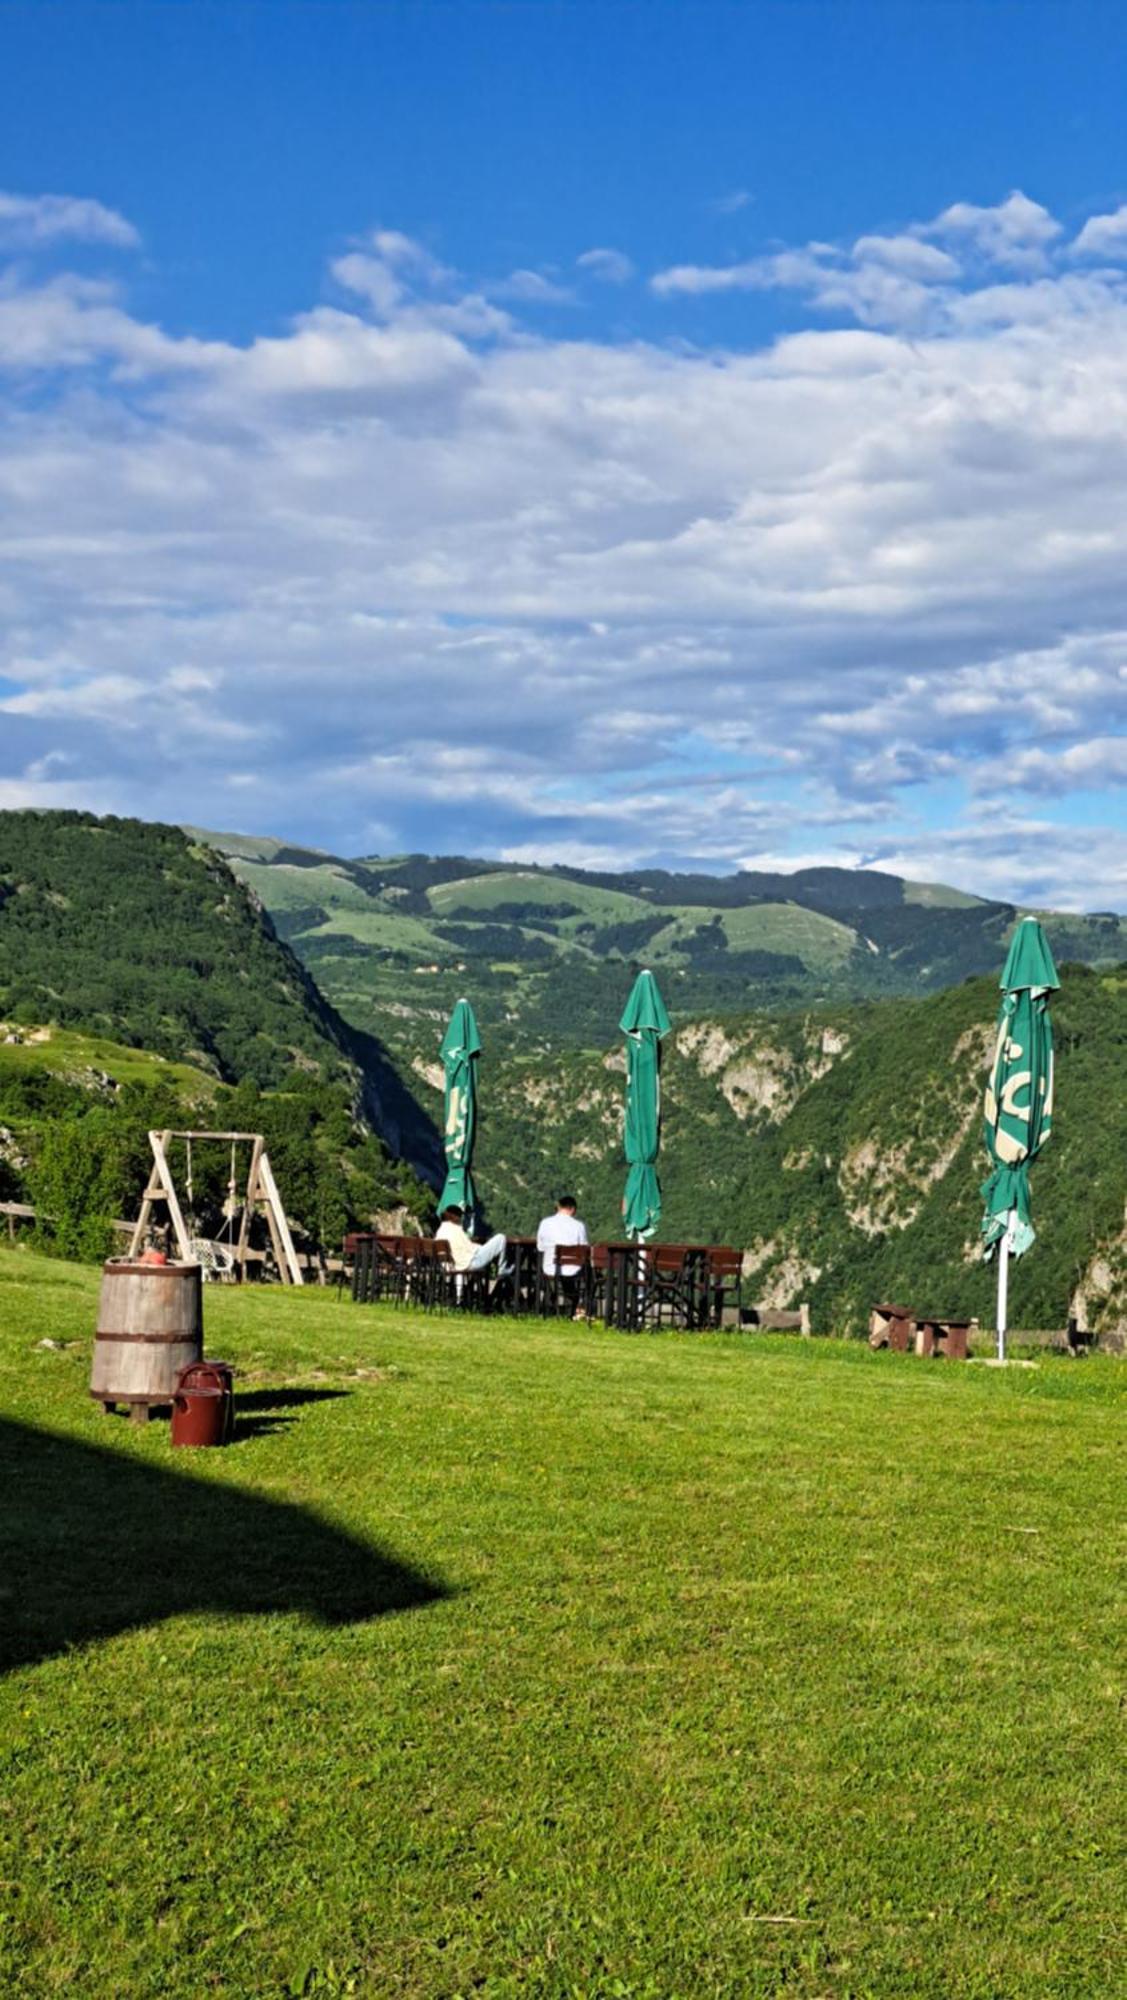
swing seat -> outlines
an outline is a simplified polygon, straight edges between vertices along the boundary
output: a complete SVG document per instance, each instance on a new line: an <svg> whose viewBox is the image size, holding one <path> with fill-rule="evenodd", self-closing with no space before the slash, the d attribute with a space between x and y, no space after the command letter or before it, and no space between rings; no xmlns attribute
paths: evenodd
<svg viewBox="0 0 1127 2000"><path fill-rule="evenodd" d="M200 1263L203 1282L232 1282L236 1272L236 1258L233 1249L217 1241L193 1237L191 1243L193 1257Z"/></svg>

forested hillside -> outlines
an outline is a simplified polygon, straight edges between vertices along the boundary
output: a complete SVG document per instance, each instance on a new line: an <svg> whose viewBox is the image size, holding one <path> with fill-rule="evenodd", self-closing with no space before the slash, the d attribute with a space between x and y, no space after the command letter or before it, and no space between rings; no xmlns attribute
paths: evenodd
<svg viewBox="0 0 1127 2000"><path fill-rule="evenodd" d="M0 1198L25 1198L74 1216L71 1247L104 1248L106 1217L132 1213L147 1170L147 1125L182 1122L201 1102L210 1104L210 1120L267 1130L286 1207L314 1242L330 1243L382 1205L425 1213L426 1196L411 1170L395 1164L407 1123L428 1166L437 1148L426 1121L374 1040L342 1022L249 893L214 852L191 842L176 828L77 813L2 813L0 828ZM207 1186L225 1167L203 1160L200 1199L214 1211L216 1190ZM88 1230L79 1225L83 1200L89 1211Z"/></svg>
<svg viewBox="0 0 1127 2000"><path fill-rule="evenodd" d="M440 1143L373 1034L343 1021L293 951L280 939L255 894L234 878L222 857L175 827L77 813L0 812L0 1021L69 1025L191 1064L222 1081L276 1089L305 1074L347 1084L355 1110L374 1123L392 1149L433 1174Z"/></svg>
<svg viewBox="0 0 1127 2000"><path fill-rule="evenodd" d="M811 1303L816 1326L860 1330L874 1299L901 1296L921 1310L992 1318L994 1276L979 1258L982 1091L998 998L996 975L917 1001L880 1001L851 1008L713 1018L674 1026L663 1065L663 1235L672 1240L726 1240L751 1251L749 1292L765 1304ZM1012 1295L1015 1324L1062 1327L1072 1306L1093 1326L1120 1324L1127 1314L1127 969L1105 974L1070 965L1053 1007L1059 1072L1054 1137L1033 1172L1036 1246L1015 1269ZM594 1233L616 1235L623 1180L621 1133L624 1062L617 1038L598 1052L512 1053L500 1032L487 1040L481 1061L480 1182L494 1225L530 1229L563 1183L575 1190ZM418 1080L438 1098L436 1066Z"/></svg>
<svg viewBox="0 0 1127 2000"><path fill-rule="evenodd" d="M299 962L264 923L252 897L213 853L188 841L178 828L76 813L0 813L0 1016L19 1024L50 1020L102 1032L117 1041L190 1062L228 1082L250 1077L263 1086L276 1085L300 1068L342 1076L348 1061L323 998Z"/></svg>

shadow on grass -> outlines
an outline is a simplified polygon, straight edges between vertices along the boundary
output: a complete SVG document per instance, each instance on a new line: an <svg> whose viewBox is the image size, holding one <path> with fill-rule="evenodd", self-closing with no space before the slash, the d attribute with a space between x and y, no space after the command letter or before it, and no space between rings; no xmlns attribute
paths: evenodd
<svg viewBox="0 0 1127 2000"><path fill-rule="evenodd" d="M341 1625L433 1603L448 1595L447 1587L299 1508L28 1426L0 1419L0 1673L76 1646L193 1610L248 1614L297 1611L322 1624Z"/></svg>
<svg viewBox="0 0 1127 2000"><path fill-rule="evenodd" d="M354 1392L341 1388L286 1387L266 1388L243 1392L239 1389L236 1380L235 1399L236 1420L245 1412L282 1410L345 1397Z"/></svg>
<svg viewBox="0 0 1127 2000"><path fill-rule="evenodd" d="M256 1438L276 1434L295 1424L299 1420L292 1416L267 1412L259 1415L240 1416L236 1422L234 1434L228 1442L232 1448Z"/></svg>

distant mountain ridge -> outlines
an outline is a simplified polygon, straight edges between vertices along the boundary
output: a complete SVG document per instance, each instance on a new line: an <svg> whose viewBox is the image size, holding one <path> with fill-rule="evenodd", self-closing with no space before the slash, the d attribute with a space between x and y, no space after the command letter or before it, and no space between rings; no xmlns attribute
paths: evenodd
<svg viewBox="0 0 1127 2000"><path fill-rule="evenodd" d="M552 1012L568 1014L581 1041L630 967L644 962L675 979L670 1001L678 1013L926 993L998 967L1021 907L937 884L916 883L878 871L814 867L792 873L743 871L731 876L524 866L460 856L342 857L273 840L202 832L269 909L278 929L333 997L368 986L374 1001L382 988L381 970L425 970L443 994L467 973L501 1000L506 987L527 1030L539 1027ZM1127 920L1115 913L1040 913L1058 959L1112 965L1127 956ZM557 1005L538 1003L549 971Z"/></svg>

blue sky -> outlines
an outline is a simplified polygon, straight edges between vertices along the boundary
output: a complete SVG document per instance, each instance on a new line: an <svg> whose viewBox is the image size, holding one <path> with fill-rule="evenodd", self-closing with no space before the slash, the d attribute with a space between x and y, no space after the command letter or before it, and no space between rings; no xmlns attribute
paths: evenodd
<svg viewBox="0 0 1127 2000"><path fill-rule="evenodd" d="M1081 907L1127 907L1123 801L1127 743L1127 39L1112 5L508 5L66 5L0 6L0 804L77 804L285 835L351 852L419 847L615 865L877 864L991 893Z"/></svg>

